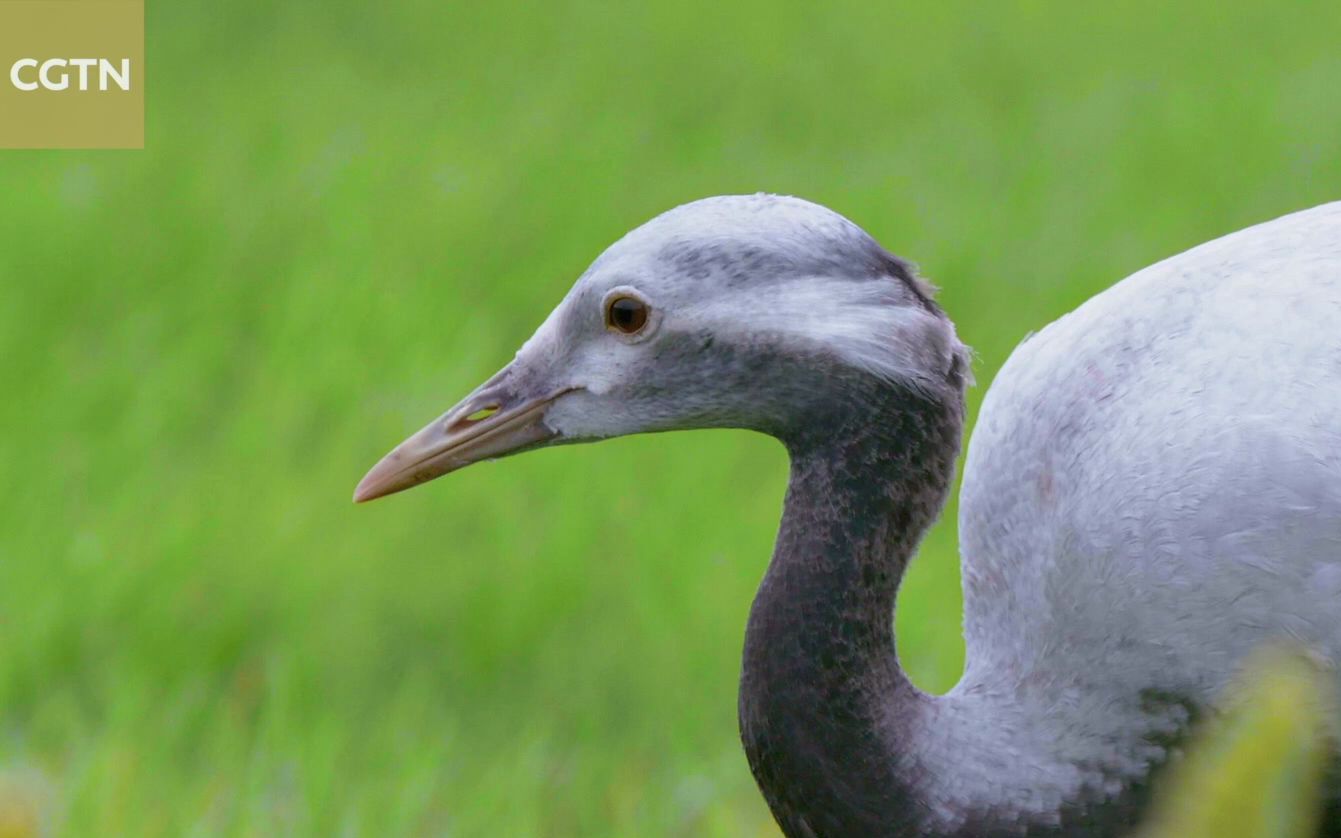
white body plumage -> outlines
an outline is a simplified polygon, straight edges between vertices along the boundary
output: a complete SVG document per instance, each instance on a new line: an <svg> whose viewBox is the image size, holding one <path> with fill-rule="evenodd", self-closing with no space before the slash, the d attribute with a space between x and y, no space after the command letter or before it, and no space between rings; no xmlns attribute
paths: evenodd
<svg viewBox="0 0 1341 838"><path fill-rule="evenodd" d="M944 700L945 713L965 712L996 732L970 750L1019 758L1008 772L956 756L953 770L966 801L1016 801L1023 811L1049 811L1083 785L1116 785L1160 757L1159 746L1128 735L1166 714L1170 730L1183 723L1187 707L1158 699L1172 696L1213 707L1246 654L1265 641L1302 643L1323 659L1341 660L1341 203L1333 203L1236 232L1144 269L1093 298L1019 346L989 389L968 448L960 507L967 663L962 681ZM920 752L928 758L957 751L930 741ZM964 729L950 724L926 728L944 733Z"/></svg>

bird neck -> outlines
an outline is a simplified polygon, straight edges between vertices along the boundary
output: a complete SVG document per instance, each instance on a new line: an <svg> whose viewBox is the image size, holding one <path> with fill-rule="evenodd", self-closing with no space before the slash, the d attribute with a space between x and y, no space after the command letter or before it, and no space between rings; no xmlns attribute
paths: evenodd
<svg viewBox="0 0 1341 838"><path fill-rule="evenodd" d="M952 479L962 425L963 399L958 389L941 397L891 387L858 399L856 408L839 404L829 422L807 424L825 429L808 438L787 440L793 463L775 553L751 609L745 642L739 710L742 738L754 774L777 819L789 835L897 834L900 817L914 817L916 789L902 781L897 758L902 727L916 724L930 701L908 681L897 662L892 613L899 583L919 540L942 508Z"/></svg>
<svg viewBox="0 0 1341 838"><path fill-rule="evenodd" d="M893 389L877 396L864 396L855 415L836 408L832 421L805 423L825 432L788 441L792 471L775 551L750 612L744 648L739 713L742 739L754 776L787 836L867 836L1016 834L1027 823L1031 834L1122 834L1144 805L1152 773L1187 732L1197 708L1179 695L1149 690L1100 688L1085 680L1086 672L999 672L961 684L943 697L923 694L904 675L896 655L893 614L898 585L918 543L945 503L959 447L963 412L960 391L941 396Z"/></svg>

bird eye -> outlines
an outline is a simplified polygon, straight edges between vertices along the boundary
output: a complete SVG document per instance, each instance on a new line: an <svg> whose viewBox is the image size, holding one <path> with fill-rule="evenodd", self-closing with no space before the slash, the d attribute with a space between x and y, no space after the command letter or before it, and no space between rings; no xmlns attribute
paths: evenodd
<svg viewBox="0 0 1341 838"><path fill-rule="evenodd" d="M607 307L606 316L607 326L622 333L630 335L638 333L647 323L649 314L648 305L635 297L623 296L611 300Z"/></svg>

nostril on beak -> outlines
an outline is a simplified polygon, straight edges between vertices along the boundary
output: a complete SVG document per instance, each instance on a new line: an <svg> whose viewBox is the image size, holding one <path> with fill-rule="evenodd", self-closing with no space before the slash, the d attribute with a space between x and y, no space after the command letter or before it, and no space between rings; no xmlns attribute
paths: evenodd
<svg viewBox="0 0 1341 838"><path fill-rule="evenodd" d="M484 420L494 415L500 410L500 406L496 403L491 403L477 409L471 413L457 419L448 425L446 429L449 432L459 430Z"/></svg>

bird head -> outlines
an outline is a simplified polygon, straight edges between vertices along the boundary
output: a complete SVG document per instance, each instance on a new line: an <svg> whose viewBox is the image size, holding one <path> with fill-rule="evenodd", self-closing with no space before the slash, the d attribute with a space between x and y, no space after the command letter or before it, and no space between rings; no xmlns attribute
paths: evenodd
<svg viewBox="0 0 1341 838"><path fill-rule="evenodd" d="M862 395L873 386L959 396L966 375L965 352L950 323L931 299L930 288L858 226L833 211L799 198L764 195L711 197L670 210L624 236L594 262L509 364L436 420L395 448L365 476L353 496L362 502L400 491L476 462L554 444L595 440L636 433L712 427L747 428L789 441L830 421L836 410L861 410Z"/></svg>

